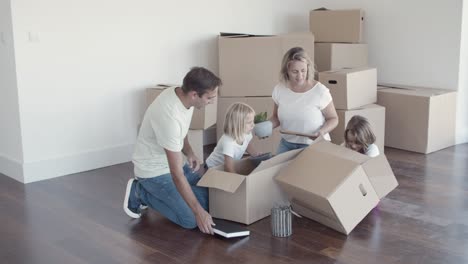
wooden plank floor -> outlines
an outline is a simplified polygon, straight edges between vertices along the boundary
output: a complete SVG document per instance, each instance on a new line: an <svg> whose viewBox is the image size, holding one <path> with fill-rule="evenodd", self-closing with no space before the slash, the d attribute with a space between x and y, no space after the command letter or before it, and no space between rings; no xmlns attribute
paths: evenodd
<svg viewBox="0 0 468 264"><path fill-rule="evenodd" d="M0 174L0 263L32 263L37 264L68 263L264 263L468 263L468 144L463 144L427 155L417 154L389 148L386 153L400 186L386 197L355 229L348 237L310 220L294 218L293 235L288 238L271 237L269 217L249 226L251 237L229 240L206 235L194 230L183 230L151 210L138 220L133 220L126 216L121 208L126 180L132 176L132 164L127 163L50 180L24 185Z"/></svg>

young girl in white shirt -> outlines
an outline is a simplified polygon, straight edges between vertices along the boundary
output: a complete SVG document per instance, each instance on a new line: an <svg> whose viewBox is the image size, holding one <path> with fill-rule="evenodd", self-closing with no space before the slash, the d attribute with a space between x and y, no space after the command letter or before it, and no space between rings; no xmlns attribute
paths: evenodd
<svg viewBox="0 0 468 264"><path fill-rule="evenodd" d="M208 168L224 164L225 171L230 172L236 172L234 166L234 161L241 159L245 152L249 153L252 157L257 155L250 143L252 139L252 130L254 126L254 120L255 112L252 107L246 104L238 102L230 106L226 114L224 124L224 133L218 142L214 150L206 160L206 164Z"/></svg>
<svg viewBox="0 0 468 264"><path fill-rule="evenodd" d="M371 157L375 157L380 154L379 150L375 142L376 138L373 132L367 119L364 117L357 115L351 118L348 123L344 134L345 142L345 146L353 150Z"/></svg>

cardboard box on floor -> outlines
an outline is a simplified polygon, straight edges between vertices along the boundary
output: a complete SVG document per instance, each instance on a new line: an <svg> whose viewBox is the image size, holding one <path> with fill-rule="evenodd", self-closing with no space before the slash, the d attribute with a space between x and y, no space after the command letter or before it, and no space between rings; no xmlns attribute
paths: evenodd
<svg viewBox="0 0 468 264"><path fill-rule="evenodd" d="M375 104L372 104L348 110L336 110L338 115L339 120L339 124L334 130L330 132L331 140L334 143L338 145L342 144L344 141L344 133L346 126L351 118L356 115L359 115L367 118L376 137L376 142L374 143L378 146L380 153L384 153L385 129L385 107Z"/></svg>
<svg viewBox="0 0 468 264"><path fill-rule="evenodd" d="M281 187L288 195L294 210L301 215L316 221L345 234L349 234L364 217L378 204L379 200L395 188L398 184L386 158L383 154L373 158L361 154L341 146L336 145L324 140L318 140L305 149L281 171L275 179L279 182Z"/></svg>
<svg viewBox="0 0 468 264"><path fill-rule="evenodd" d="M315 35L315 42L333 42L356 43L362 42L363 36L363 31L364 11L359 9L353 10L314 10L310 11L309 20L310 31Z"/></svg>
<svg viewBox="0 0 468 264"><path fill-rule="evenodd" d="M341 109L345 110L360 107L369 104L377 103L377 72L376 68L361 67L361 68L344 69L321 72L319 74L319 81L329 88L332 96L334 105L336 109Z"/></svg>
<svg viewBox="0 0 468 264"><path fill-rule="evenodd" d="M267 112L267 116L270 117L272 114L274 106L274 103L271 97L218 97L217 126L217 139L219 140L223 133L225 116L228 109L233 103L237 102L241 102L245 103L249 105L254 109L256 113ZM251 143L256 151L264 153L269 152L275 154L278 146L281 139L281 136L279 132L279 128L276 128L273 133L273 135L265 139L259 139L254 135Z"/></svg>
<svg viewBox="0 0 468 264"><path fill-rule="evenodd" d="M216 119L217 101L215 100L214 104L210 104L201 109L194 109L192 120L190 125L190 129L206 129L208 128L216 123ZM148 107L161 92L165 89L176 86L176 87L180 87L180 85L173 85L159 84L154 87L147 89L146 94L146 107Z"/></svg>
<svg viewBox="0 0 468 264"><path fill-rule="evenodd" d="M455 127L456 101L457 91L410 86L398 85L384 84L378 86L378 104L386 107L385 142L385 146L387 146L426 154L455 145Z"/></svg>
<svg viewBox="0 0 468 264"><path fill-rule="evenodd" d="M318 72L341 69L344 68L350 68L363 67L368 66L368 48L367 44L355 43L315 43L315 53L314 57Z"/></svg>
<svg viewBox="0 0 468 264"><path fill-rule="evenodd" d="M309 32L305 33L296 33L274 36L260 36L240 34L231 34L228 36L221 36L218 38L219 60L219 73L224 85L220 89L220 96L224 97L257 96L271 96L274 87L278 82L282 59L284 55L290 48L298 46L304 47L313 62L314 50L314 37L312 33Z"/></svg>
<svg viewBox="0 0 468 264"><path fill-rule="evenodd" d="M299 154L302 150L294 150L275 156L268 160L262 162L255 168L252 162L247 158L235 162L236 173L225 172L223 165L209 169L200 180L197 185L205 187L209 187L209 209L210 213L213 217L225 219L246 224L250 224L270 215L272 206L288 204L286 195L283 193L274 179L280 169L287 165L290 161Z"/></svg>

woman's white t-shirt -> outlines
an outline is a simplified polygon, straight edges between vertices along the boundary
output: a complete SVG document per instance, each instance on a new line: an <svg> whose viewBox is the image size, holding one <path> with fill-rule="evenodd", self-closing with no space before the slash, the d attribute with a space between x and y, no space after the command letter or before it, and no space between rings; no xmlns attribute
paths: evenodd
<svg viewBox="0 0 468 264"><path fill-rule="evenodd" d="M322 110L332 102L332 98L328 88L318 81L313 88L303 93L297 93L288 88L282 83L277 84L274 88L272 95L272 99L278 107L278 118L280 122L281 129L304 133L307 134L314 134L322 127L325 122L325 118L322 112ZM291 143L310 144L314 141L306 137L293 135L281 134L282 138ZM327 140L331 140L328 133L323 136Z"/></svg>
<svg viewBox="0 0 468 264"><path fill-rule="evenodd" d="M236 160L240 160L244 154L249 144L253 137L251 133L246 135L242 144L238 144L233 138L225 134L222 135L215 148L206 161L206 165L209 167L214 167L219 165L224 164L224 154Z"/></svg>

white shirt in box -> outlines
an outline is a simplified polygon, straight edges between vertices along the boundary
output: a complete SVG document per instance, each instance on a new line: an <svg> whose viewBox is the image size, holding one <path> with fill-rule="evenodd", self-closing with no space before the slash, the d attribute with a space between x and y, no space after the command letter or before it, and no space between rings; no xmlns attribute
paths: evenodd
<svg viewBox="0 0 468 264"><path fill-rule="evenodd" d="M251 133L245 135L242 145L238 144L233 138L225 134L222 135L215 148L208 158L207 157L206 163L208 167L215 167L219 165L224 164L224 154L236 160L240 160L244 154L249 144L253 137Z"/></svg>

